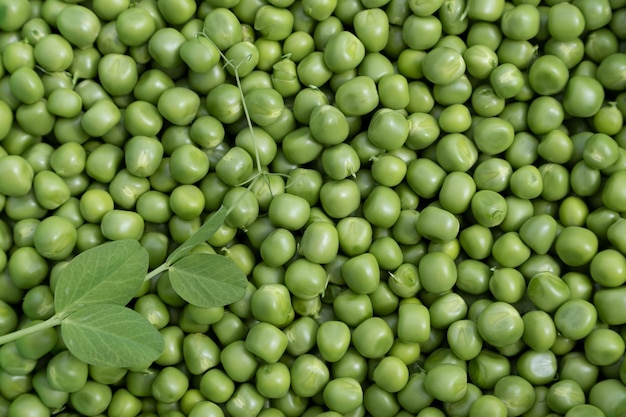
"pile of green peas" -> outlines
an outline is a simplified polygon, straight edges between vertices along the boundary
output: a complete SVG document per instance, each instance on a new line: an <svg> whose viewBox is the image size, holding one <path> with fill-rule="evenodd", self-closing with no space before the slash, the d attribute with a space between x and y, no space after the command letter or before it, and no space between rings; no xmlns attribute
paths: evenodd
<svg viewBox="0 0 626 417"><path fill-rule="evenodd" d="M228 255L250 278L244 298L226 307L202 308L185 303L173 290L166 272L143 287L130 306L150 320L166 340L162 355L146 369L93 366L78 360L68 351L58 330L48 329L0 346L0 416L219 417L443 417L619 417L626 411L626 133L626 0L0 0L0 335L52 317L57 274L73 256L110 240L136 239L149 251L151 268L158 266L223 204L231 210L224 224L198 251Z"/></svg>

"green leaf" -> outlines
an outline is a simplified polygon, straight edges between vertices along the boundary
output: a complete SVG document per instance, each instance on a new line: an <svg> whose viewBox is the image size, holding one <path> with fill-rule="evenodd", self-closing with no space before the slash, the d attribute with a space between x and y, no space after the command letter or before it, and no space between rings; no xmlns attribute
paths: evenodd
<svg viewBox="0 0 626 417"><path fill-rule="evenodd" d="M126 307L114 304L92 304L75 311L65 318L61 324L62 337L69 351L79 359L89 364L99 366L128 367L152 363L161 355L164 347L163 338L157 329L144 317L135 311Z"/></svg>
<svg viewBox="0 0 626 417"><path fill-rule="evenodd" d="M232 260L221 255L201 253L196 253L188 256L175 263L169 270L169 276L172 286L178 295L192 305L206 308L226 305L235 302L243 297L248 280L241 270Z"/></svg>
<svg viewBox="0 0 626 417"><path fill-rule="evenodd" d="M149 258L147 251L135 240L119 240L105 243L81 253L74 258L70 262L61 272L56 285L54 301L56 313L69 313L80 307L99 303L126 305L133 297L141 286L147 273Z"/></svg>
<svg viewBox="0 0 626 417"><path fill-rule="evenodd" d="M212 214L208 220L191 236L182 244L169 255L166 261L167 264L171 265L187 255L191 250L199 244L207 241L223 224L228 214L228 210L225 206L221 206L216 212Z"/></svg>

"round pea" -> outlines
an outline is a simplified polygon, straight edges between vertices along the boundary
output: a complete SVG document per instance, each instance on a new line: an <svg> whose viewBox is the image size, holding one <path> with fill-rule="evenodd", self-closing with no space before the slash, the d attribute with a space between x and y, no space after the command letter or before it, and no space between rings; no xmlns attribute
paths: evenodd
<svg viewBox="0 0 626 417"><path fill-rule="evenodd" d="M530 409L534 403L536 394L532 384L520 376L516 375L506 375L495 383L494 390L494 395L500 399L505 405L508 411L508 415L521 415Z"/></svg>
<svg viewBox="0 0 626 417"><path fill-rule="evenodd" d="M597 321L597 311L591 303L585 300L579 299L570 299L561 305L556 311L554 317L554 321L557 329L565 337L575 340L579 340L584 338L591 333Z"/></svg>
<svg viewBox="0 0 626 417"><path fill-rule="evenodd" d="M507 303L496 301L485 308L478 318L478 330L484 341L496 347L503 347L511 345L518 341L522 337L524 328L523 321L519 313L514 307Z"/></svg>

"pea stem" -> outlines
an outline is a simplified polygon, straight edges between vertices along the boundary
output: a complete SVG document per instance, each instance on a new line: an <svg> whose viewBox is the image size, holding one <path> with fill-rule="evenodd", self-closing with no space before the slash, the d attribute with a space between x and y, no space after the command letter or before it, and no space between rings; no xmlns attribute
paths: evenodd
<svg viewBox="0 0 626 417"><path fill-rule="evenodd" d="M28 335L33 334L37 332L45 329L54 327L62 323L62 319L57 315L55 315L50 318L40 323L18 330L11 333L0 336L0 346L5 344L16 340Z"/></svg>
<svg viewBox="0 0 626 417"><path fill-rule="evenodd" d="M152 279L152 278L169 269L170 265L168 263L164 263L159 266L148 273L145 278L144 281L148 281Z"/></svg>

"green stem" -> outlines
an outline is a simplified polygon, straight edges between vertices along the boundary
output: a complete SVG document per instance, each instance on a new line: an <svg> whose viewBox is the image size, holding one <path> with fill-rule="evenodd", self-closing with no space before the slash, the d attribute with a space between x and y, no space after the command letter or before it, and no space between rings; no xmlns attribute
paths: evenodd
<svg viewBox="0 0 626 417"><path fill-rule="evenodd" d="M11 333L0 336L0 345L7 344L5 343L11 342L28 335L35 333L44 329L51 328L61 324L62 319L56 315L54 315L49 319L37 324L15 331Z"/></svg>
<svg viewBox="0 0 626 417"><path fill-rule="evenodd" d="M158 267L149 272L146 276L144 280L144 281L148 281L152 279L152 278L169 269L170 265L167 263L163 263Z"/></svg>

